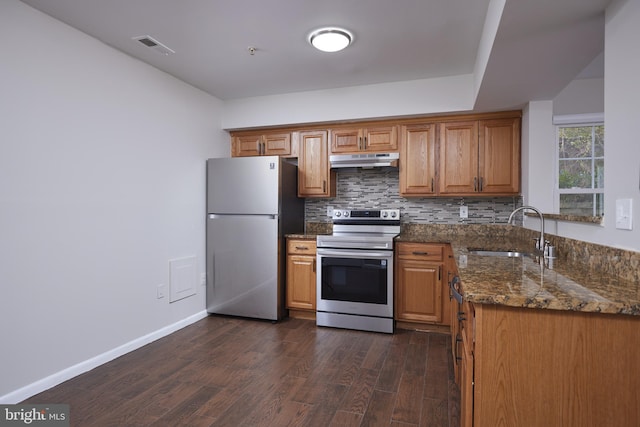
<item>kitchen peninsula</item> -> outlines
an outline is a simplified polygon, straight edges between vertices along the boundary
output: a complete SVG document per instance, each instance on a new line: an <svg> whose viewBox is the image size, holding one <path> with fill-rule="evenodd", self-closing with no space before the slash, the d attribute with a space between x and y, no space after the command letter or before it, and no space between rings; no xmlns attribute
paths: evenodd
<svg viewBox="0 0 640 427"><path fill-rule="evenodd" d="M589 265L589 261L613 257L601 257L592 247L593 255L581 264L571 261L566 251L550 268L543 259L527 256L514 258L476 255L469 248L530 251L532 232L518 227L500 226L441 227L425 225L410 228L398 239L406 241L451 242L460 280L457 286L462 298L460 303L452 298L452 347L457 379L461 389L462 426L624 426L640 425L640 356L640 283L634 277L639 254L631 253L629 265L619 264L617 274L608 271L612 266ZM573 242L557 242L569 249ZM603 252L613 249L600 247Z"/></svg>

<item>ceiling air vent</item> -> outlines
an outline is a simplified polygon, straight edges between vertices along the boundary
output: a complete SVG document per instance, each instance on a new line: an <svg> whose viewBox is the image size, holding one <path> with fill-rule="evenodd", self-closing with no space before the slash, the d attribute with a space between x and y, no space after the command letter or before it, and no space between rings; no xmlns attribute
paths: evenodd
<svg viewBox="0 0 640 427"><path fill-rule="evenodd" d="M170 55L176 52L148 35L140 36L131 38L137 41L149 48L164 55Z"/></svg>

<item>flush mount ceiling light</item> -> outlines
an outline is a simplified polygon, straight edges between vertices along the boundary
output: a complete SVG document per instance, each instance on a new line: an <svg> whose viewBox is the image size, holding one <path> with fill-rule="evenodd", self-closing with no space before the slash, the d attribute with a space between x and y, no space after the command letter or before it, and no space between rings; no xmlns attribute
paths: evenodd
<svg viewBox="0 0 640 427"><path fill-rule="evenodd" d="M335 27L324 27L326 28L321 28L314 31L310 34L308 40L316 48L325 52L336 52L342 50L350 45L353 39L352 33L344 29Z"/></svg>

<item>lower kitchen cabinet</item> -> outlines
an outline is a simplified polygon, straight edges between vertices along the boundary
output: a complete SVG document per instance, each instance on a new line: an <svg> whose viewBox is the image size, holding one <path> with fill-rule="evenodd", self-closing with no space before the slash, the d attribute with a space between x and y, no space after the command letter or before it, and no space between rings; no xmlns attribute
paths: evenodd
<svg viewBox="0 0 640 427"><path fill-rule="evenodd" d="M639 426L640 421L640 359L636 343L640 342L640 320L638 316L510 307L498 305L470 304L465 301L471 312L462 308L462 328L456 335L454 355L455 364L460 368L459 381L461 396L461 427L519 426L523 427L552 426Z"/></svg>
<svg viewBox="0 0 640 427"><path fill-rule="evenodd" d="M315 314L316 306L316 242L312 240L296 240L292 239L287 241L286 289L286 307L291 310L313 313Z"/></svg>
<svg viewBox="0 0 640 427"><path fill-rule="evenodd" d="M422 323L443 324L443 295L449 296L443 293L444 255L446 245L440 244L431 244L407 242L398 242L396 246L395 289L395 320L400 321Z"/></svg>

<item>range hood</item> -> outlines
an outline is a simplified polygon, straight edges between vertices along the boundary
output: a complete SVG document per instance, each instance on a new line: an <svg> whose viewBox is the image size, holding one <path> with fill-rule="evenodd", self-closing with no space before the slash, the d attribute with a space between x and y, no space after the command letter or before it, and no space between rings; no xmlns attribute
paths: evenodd
<svg viewBox="0 0 640 427"><path fill-rule="evenodd" d="M331 155L329 159L331 168L362 168L385 167L397 167L398 165L399 153L368 153L366 154L355 154L335 155Z"/></svg>

